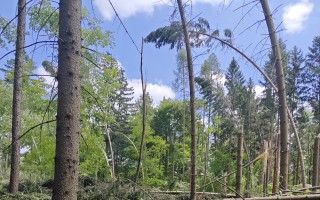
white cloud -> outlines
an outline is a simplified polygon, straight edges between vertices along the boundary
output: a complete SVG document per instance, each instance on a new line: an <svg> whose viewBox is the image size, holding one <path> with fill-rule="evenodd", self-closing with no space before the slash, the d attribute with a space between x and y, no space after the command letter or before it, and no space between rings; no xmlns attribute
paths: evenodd
<svg viewBox="0 0 320 200"><path fill-rule="evenodd" d="M169 87L163 84L159 84L147 83L147 92L149 93L153 100L154 105L156 106L160 104L164 97L167 98L175 98L175 94L173 90ZM138 99L142 94L142 88L140 79L129 79L128 82L129 86L134 88L134 100Z"/></svg>
<svg viewBox="0 0 320 200"><path fill-rule="evenodd" d="M36 74L39 75L46 75L41 77L45 79L45 83L49 85L52 85L54 83L54 79L56 78L49 76L50 74L42 67L44 66L39 66L35 71Z"/></svg>
<svg viewBox="0 0 320 200"><path fill-rule="evenodd" d="M207 3L213 5L211 6L222 5L227 5L232 1L230 0L193 0L192 2L193 4L200 3Z"/></svg>
<svg viewBox="0 0 320 200"><path fill-rule="evenodd" d="M212 77L215 83L220 85L224 86L226 81L226 77L224 73L219 73L221 74L214 74Z"/></svg>
<svg viewBox="0 0 320 200"><path fill-rule="evenodd" d="M160 6L164 4L167 4L171 1L167 0L160 1L154 0L114 0L112 2L116 10L120 16L121 17L126 18L134 15L138 13L144 13L149 14L153 13L154 10L156 6ZM108 0L94 0L94 4L99 10L105 19L110 20L111 20L114 15L114 12Z"/></svg>
<svg viewBox="0 0 320 200"><path fill-rule="evenodd" d="M311 12L313 11L314 5L313 3L309 2L309 0L301 0L301 1L295 4L290 4L284 8L284 12L282 18L286 32L291 33L293 33L301 31L304 27L305 22L307 21Z"/></svg>
<svg viewBox="0 0 320 200"><path fill-rule="evenodd" d="M113 0L112 3L114 6L119 15L123 18L127 18L131 16L133 16L139 13L152 14L155 8L158 7L165 5L170 5L171 3L172 5L171 0ZM94 0L93 2L105 19L110 20L114 17L114 12L108 0ZM193 0L192 2L193 4L200 3L207 3L213 5L227 4L231 1L229 0Z"/></svg>
<svg viewBox="0 0 320 200"><path fill-rule="evenodd" d="M253 88L255 88L255 97L257 98L261 98L263 94L263 92L265 88L265 87L258 85L257 85Z"/></svg>

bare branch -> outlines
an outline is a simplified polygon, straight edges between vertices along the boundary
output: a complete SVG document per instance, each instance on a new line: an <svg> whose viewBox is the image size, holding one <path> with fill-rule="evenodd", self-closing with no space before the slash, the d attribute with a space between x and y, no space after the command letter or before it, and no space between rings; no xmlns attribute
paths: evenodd
<svg viewBox="0 0 320 200"><path fill-rule="evenodd" d="M29 45L27 45L21 48L20 49L24 49L35 45L37 44L44 43L57 43L57 41L38 41L40 42L36 42ZM15 51L19 49L16 49L14 50L12 50L7 53L0 58L1 61L4 57L5 57L12 53L17 52Z"/></svg>
<svg viewBox="0 0 320 200"><path fill-rule="evenodd" d="M13 18L3 27L1 32L0 35L1 36L8 26L18 17L20 13L19 13ZM26 3L22 8L23 10L26 6L26 5L33 1L34 0L30 0L27 2Z"/></svg>
<svg viewBox="0 0 320 200"><path fill-rule="evenodd" d="M14 143L18 141L28 133L32 130L44 124L51 123L51 122L55 122L57 120L55 119L51 120L48 121L44 122L43 122L34 126L30 128L19 137L16 141L12 141L12 142L7 148L7 149L11 147Z"/></svg>

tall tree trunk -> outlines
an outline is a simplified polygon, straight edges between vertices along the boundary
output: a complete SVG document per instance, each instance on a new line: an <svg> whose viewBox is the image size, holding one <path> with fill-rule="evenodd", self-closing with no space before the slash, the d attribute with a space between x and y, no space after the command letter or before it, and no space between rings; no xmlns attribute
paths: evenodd
<svg viewBox="0 0 320 200"><path fill-rule="evenodd" d="M287 113L295 136L296 142L297 140L298 150L298 155L299 161L296 161L299 163L300 160L301 170L301 175L302 187L305 188L307 187L307 180L305 172L304 158L303 154L302 147L300 140L300 138L298 134L298 131L295 125L293 117L289 109L287 109ZM298 174L298 171L297 172Z"/></svg>
<svg viewBox="0 0 320 200"><path fill-rule="evenodd" d="M9 191L10 193L14 193L18 191L19 183L20 161L20 140L19 140L21 128L21 121L22 111L21 107L22 99L22 75L23 71L24 49L25 41L26 19L26 0L19 0L18 5L18 24L17 29L16 50L15 61L14 76L13 97L12 120L12 142L11 165Z"/></svg>
<svg viewBox="0 0 320 200"><path fill-rule="evenodd" d="M262 179L263 188L263 192L264 196L266 196L267 190L267 182L268 184L267 172L268 156L268 141L264 141L264 153L265 153L263 161Z"/></svg>
<svg viewBox="0 0 320 200"><path fill-rule="evenodd" d="M108 144L105 144L109 146L109 150L111 155L111 160L112 164L111 162L112 168L112 179L115 180L115 165L114 152L112 147L112 143L110 135L108 128L107 129L106 131L107 135ZM106 151L107 153L107 148Z"/></svg>
<svg viewBox="0 0 320 200"><path fill-rule="evenodd" d="M269 7L268 0L260 0L262 6L269 32L269 36L271 41L272 46L272 50L276 60L275 63L277 77L278 91L279 103L280 125L280 133L281 137L280 141L281 147L280 170L280 190L288 190L288 136L287 107L286 92L284 76L283 70L282 63L281 53L278 39L277 38L276 31L272 17L272 15Z"/></svg>
<svg viewBox="0 0 320 200"><path fill-rule="evenodd" d="M190 154L191 158L190 179L190 198L191 200L195 200L196 198L196 130L195 109L195 96L194 75L193 68L192 55L188 29L184 9L182 2L182 0L177 0L178 5L182 23L186 48L187 58L189 76L190 98L190 102L191 124L191 141Z"/></svg>
<svg viewBox="0 0 320 200"><path fill-rule="evenodd" d="M319 161L320 151L320 134L315 138L314 142L314 146L313 163L313 171L312 182L312 186L318 186L319 184L319 165L320 159Z"/></svg>
<svg viewBox="0 0 320 200"><path fill-rule="evenodd" d="M211 113L211 107L209 102L208 120L208 131L206 139L206 144L205 159L205 163L204 176L203 185L207 184L206 183L207 170L208 166L209 152L209 145L210 137L210 133L209 128L210 130ZM205 186L203 189L203 193L205 190Z"/></svg>
<svg viewBox="0 0 320 200"><path fill-rule="evenodd" d="M185 92L185 83L184 70L184 66L183 68L183 120L182 124L183 128L182 126L183 146L183 158L182 175L182 181L184 181L185 175L185 161L186 163L185 149L186 143L185 136L186 132L185 134L186 117L186 110L185 99L186 101Z"/></svg>
<svg viewBox="0 0 320 200"><path fill-rule="evenodd" d="M236 181L236 197L241 197L242 189L242 176L243 158L243 148L244 132L242 127L241 130L238 134L238 147L237 160L237 164Z"/></svg>
<svg viewBox="0 0 320 200"><path fill-rule="evenodd" d="M281 135L277 134L275 145L276 146L275 150L274 163L273 182L273 184L272 193L274 194L278 193L279 177L279 173L280 157L280 136Z"/></svg>
<svg viewBox="0 0 320 200"><path fill-rule="evenodd" d="M80 80L81 76L80 68L81 64L81 28L82 0L76 0L70 1L68 0L60 0L59 6L60 10L59 19L59 44L58 67L58 99L56 144L55 165L54 186L52 200L77 200L78 183L80 140L81 133L80 114L81 90Z"/></svg>
<svg viewBox="0 0 320 200"><path fill-rule="evenodd" d="M227 195L227 190L228 192L227 187L227 183L228 185L227 176L228 178L227 174L229 174L225 171L222 173L224 174L223 181L224 185L223 183L223 194L226 195Z"/></svg>
<svg viewBox="0 0 320 200"><path fill-rule="evenodd" d="M300 157L299 153L297 156L298 157L295 164L295 172L293 176L294 176L294 180L293 185L298 185L299 183L299 172L298 174L299 170L299 165L300 161L299 163ZM305 188L304 186L303 188Z"/></svg>
<svg viewBox="0 0 320 200"><path fill-rule="evenodd" d="M142 97L143 111L142 109L143 114L142 119L142 136L140 146L139 156L138 161L136 173L135 178L135 183L137 183L139 176L139 174L142 163L143 152L144 142L146 131L146 117L147 113L146 100L146 84L144 83L143 70L143 52L144 42L142 38L141 51L141 55L140 70L141 82L143 95Z"/></svg>

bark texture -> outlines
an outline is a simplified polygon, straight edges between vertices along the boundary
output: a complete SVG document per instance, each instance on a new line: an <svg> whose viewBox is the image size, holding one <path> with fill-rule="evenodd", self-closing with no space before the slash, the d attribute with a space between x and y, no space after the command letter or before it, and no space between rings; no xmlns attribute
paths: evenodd
<svg viewBox="0 0 320 200"><path fill-rule="evenodd" d="M244 135L243 128L238 134L238 145L237 160L237 164L236 181L236 197L241 197L242 189L242 179L243 155L243 149Z"/></svg>
<svg viewBox="0 0 320 200"><path fill-rule="evenodd" d="M274 154L274 164L273 181L273 185L272 192L273 194L277 194L278 192L279 178L279 174L280 158L280 134L277 134L275 145L276 146Z"/></svg>
<svg viewBox="0 0 320 200"><path fill-rule="evenodd" d="M193 65L191 48L188 29L184 9L182 2L182 0L177 0L178 5L182 24L186 49L187 57L187 61L189 78L190 96L190 102L191 124L191 139L190 154L191 158L190 175L190 199L192 200L196 199L196 131L195 110L195 93L194 78Z"/></svg>
<svg viewBox="0 0 320 200"><path fill-rule="evenodd" d="M80 117L80 104L81 98L80 94L81 89L80 85L81 45L81 13L82 9L81 4L81 0L60 0L59 6L60 10L59 21L59 44L58 67L58 73L57 77L58 81L58 102L56 140L55 170L53 196L52 200L77 200L79 164L79 149L81 132Z"/></svg>
<svg viewBox="0 0 320 200"><path fill-rule="evenodd" d="M275 58L275 63L277 79L278 90L279 104L280 126L280 144L281 148L280 161L280 190L288 190L288 131L287 108L287 101L286 96L285 79L283 71L281 53L278 39L277 38L276 31L272 17L272 15L269 7L268 0L260 0L263 10L268 29L272 47L273 54Z"/></svg>
<svg viewBox="0 0 320 200"><path fill-rule="evenodd" d="M312 182L312 186L318 186L319 184L319 165L320 159L319 161L320 151L320 133L315 139L314 143L314 147L313 162L313 171Z"/></svg>
<svg viewBox="0 0 320 200"><path fill-rule="evenodd" d="M11 162L10 179L9 188L9 192L12 193L18 192L19 182L20 160L20 140L19 140L21 128L21 121L22 111L21 107L22 97L22 78L24 54L25 37L26 21L26 0L19 0L18 5L18 22L17 29L16 52L15 58L14 79L13 97L12 120L12 143Z"/></svg>

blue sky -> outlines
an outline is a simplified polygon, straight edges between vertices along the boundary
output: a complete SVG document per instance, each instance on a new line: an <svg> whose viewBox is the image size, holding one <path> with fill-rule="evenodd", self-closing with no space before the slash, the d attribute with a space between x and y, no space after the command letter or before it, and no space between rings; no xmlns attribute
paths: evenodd
<svg viewBox="0 0 320 200"><path fill-rule="evenodd" d="M266 50L256 56L255 54L263 49L270 47L269 40L263 40L267 31L264 21L260 26L254 26L244 32L243 31L259 20L263 19L263 15L259 4L253 7L254 3L237 10L241 5L251 2L250 0L192 0L192 6L187 6L188 20L198 16L206 18L211 23L211 28L222 30L228 28L234 31L234 45L244 50L248 55L253 57L259 65L263 66L266 59ZM305 54L308 52L308 46L311 46L313 38L320 34L319 22L320 16L320 0L270 0L270 6L272 10L278 9L274 14L275 22L281 31L278 35L284 40L289 50L295 45L302 49ZM173 5L170 0L111 0L136 44L140 47L141 43L141 39L157 28L164 26L169 24L169 18L173 11ZM108 0L93 0L93 10L89 0L83 0L83 4L87 6L89 11L94 11L95 15L104 20L103 27L114 32L115 41L115 47L108 50L121 64L125 68L127 77L131 86L135 88L136 96L140 95L139 72L140 59L139 54L115 16L113 11L109 4ZM145 44L144 51L144 64L149 91L157 103L165 96L173 98L179 96L170 88L172 82L175 78L173 72L176 66L175 62L176 50L171 50L166 46L160 49L156 49L153 44ZM257 84L262 79L257 70L247 63L238 55L230 50L222 49L219 47L212 51L216 54L221 65L221 69L226 70L233 56L237 59L243 72L247 78L252 77ZM17 0L11 1L5 0L0 8L0 15L9 18L15 16ZM202 62L210 55L205 55L195 60L195 73L199 72ZM193 50L194 56L202 52L202 50ZM246 16L245 13L251 8L253 9ZM5 51L1 50L0 55L4 55ZM256 90L262 90L258 86Z"/></svg>

